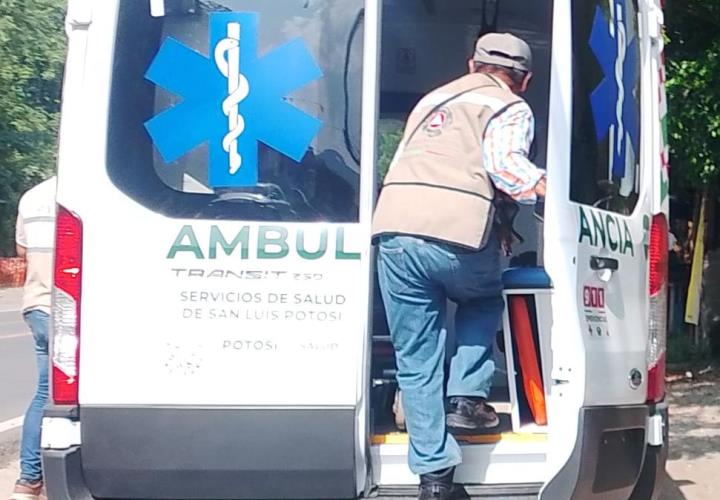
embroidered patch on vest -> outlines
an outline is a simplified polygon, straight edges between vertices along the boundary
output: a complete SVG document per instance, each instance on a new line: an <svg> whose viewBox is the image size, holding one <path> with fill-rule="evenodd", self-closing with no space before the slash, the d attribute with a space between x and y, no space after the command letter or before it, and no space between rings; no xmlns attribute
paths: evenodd
<svg viewBox="0 0 720 500"><path fill-rule="evenodd" d="M434 112L427 120L423 129L426 134L430 136L436 136L441 134L444 128L452 123L452 115L449 109L444 107Z"/></svg>

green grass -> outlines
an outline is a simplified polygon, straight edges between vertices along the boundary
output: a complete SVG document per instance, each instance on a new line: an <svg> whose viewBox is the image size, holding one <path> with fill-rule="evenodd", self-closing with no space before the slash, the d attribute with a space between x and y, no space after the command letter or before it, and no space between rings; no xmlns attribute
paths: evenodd
<svg viewBox="0 0 720 500"><path fill-rule="evenodd" d="M711 362L711 351L709 347L706 343L702 343L696 346L691 338L683 334L673 334L668 336L667 357L668 364L678 364L695 366L701 364Z"/></svg>

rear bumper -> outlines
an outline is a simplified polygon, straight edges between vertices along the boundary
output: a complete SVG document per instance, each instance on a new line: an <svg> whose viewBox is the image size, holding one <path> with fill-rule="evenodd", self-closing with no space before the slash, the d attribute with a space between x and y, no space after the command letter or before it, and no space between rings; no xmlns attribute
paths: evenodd
<svg viewBox="0 0 720 500"><path fill-rule="evenodd" d="M541 494L541 500L569 499L574 500L626 500L630 498L640 500L652 500L659 494L659 486L667 457L667 407L643 406L585 408L581 410L575 449L563 469L546 485ZM647 442L649 417L659 412L664 416L664 438L662 446L649 446Z"/></svg>
<svg viewBox="0 0 720 500"><path fill-rule="evenodd" d="M46 451L44 455L44 463L48 494L48 498L54 500L97 500L89 493L82 474L81 451L79 446L68 450L58 451ZM500 500L537 500L541 485L517 485L469 486L458 490L458 498L477 499L485 499L492 498ZM400 488L395 490L391 489L381 489L375 492L374 500L413 500L417 498L417 488Z"/></svg>
<svg viewBox="0 0 720 500"><path fill-rule="evenodd" d="M92 500L96 498L196 499L289 498L355 498L352 411L334 410L296 410L315 413L300 415L269 410L251 417L256 424L275 432L257 432L249 437L239 431L241 423L228 412L215 422L207 421L206 410L173 410L187 416L170 415L157 409L138 410L106 409L104 413L83 412L83 446L60 450L44 450L43 455L48 496L51 500ZM540 495L541 500L581 499L586 500L656 500L668 453L667 428L667 405L643 406L596 408L585 408L581 411L579 434L572 457L558 475L547 484ZM646 440L648 417L661 414L664 423L663 446L648 446ZM538 498L537 489L520 491L517 484L507 491L492 493L495 498ZM201 419L202 432L184 446L192 429L185 427L194 419ZM470 498L487 498L487 489L479 486L478 491L468 491ZM380 491L380 497L403 498L408 492ZM190 450L192 456L183 456L182 449ZM293 421L278 422L289 417ZM238 435L247 437L239 442Z"/></svg>
<svg viewBox="0 0 720 500"><path fill-rule="evenodd" d="M74 447L67 450L43 450L43 467L48 499L69 500L90 500L94 499L88 490L83 475L80 447Z"/></svg>
<svg viewBox="0 0 720 500"><path fill-rule="evenodd" d="M669 452L669 422L668 407L667 403L663 403L650 408L650 416L659 416L662 420L663 424L662 433L663 446L648 446L643 467L630 500L657 500L660 496L661 492L662 480L664 474Z"/></svg>
<svg viewBox="0 0 720 500"><path fill-rule="evenodd" d="M81 408L82 445L65 450L43 450L48 497L54 500L129 499L347 499L356 497L355 436L355 416L353 408L293 409L131 408Z"/></svg>

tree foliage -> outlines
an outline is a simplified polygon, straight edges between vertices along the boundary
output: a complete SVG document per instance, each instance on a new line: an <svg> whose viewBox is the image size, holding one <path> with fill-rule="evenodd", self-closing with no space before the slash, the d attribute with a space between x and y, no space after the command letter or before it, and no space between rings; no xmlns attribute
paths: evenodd
<svg viewBox="0 0 720 500"><path fill-rule="evenodd" d="M669 43L667 49L668 97L669 101L669 126L673 182L676 188L693 189L716 186L720 178L720 0L668 0L666 12L667 34Z"/></svg>
<svg viewBox="0 0 720 500"><path fill-rule="evenodd" d="M28 188L52 174L55 169L56 141L59 120L60 94L63 64L65 56L64 14L65 0L0 0L0 256L13 253L15 216L18 198Z"/></svg>
<svg viewBox="0 0 720 500"><path fill-rule="evenodd" d="M399 123L385 124L381 123L384 127L381 128L378 152L378 177L380 183L386 176L393 158L403 136L403 124Z"/></svg>

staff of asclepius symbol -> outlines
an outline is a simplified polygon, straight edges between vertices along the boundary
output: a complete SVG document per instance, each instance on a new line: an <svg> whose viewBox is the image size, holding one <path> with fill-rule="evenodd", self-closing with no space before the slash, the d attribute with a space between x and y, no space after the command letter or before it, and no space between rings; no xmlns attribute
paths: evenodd
<svg viewBox="0 0 720 500"><path fill-rule="evenodd" d="M228 118L228 132L224 137L222 143L223 149L229 154L229 171L231 175L236 174L242 165L242 157L238 150L238 139L245 130L245 121L239 110L239 104L249 95L250 89L248 80L240 71L240 51L241 29L240 23L227 23L227 37L223 39L217 44L214 54L215 63L219 71L227 78L228 86L228 96L223 100L222 107L223 112Z"/></svg>

